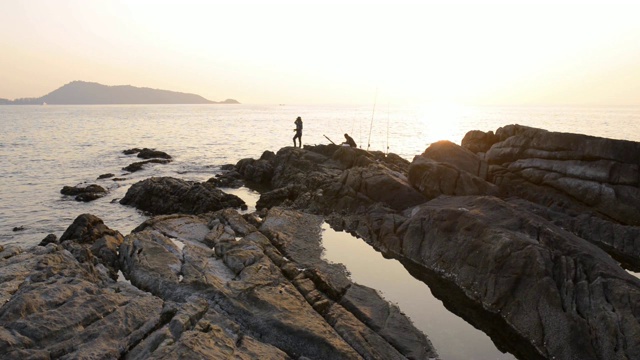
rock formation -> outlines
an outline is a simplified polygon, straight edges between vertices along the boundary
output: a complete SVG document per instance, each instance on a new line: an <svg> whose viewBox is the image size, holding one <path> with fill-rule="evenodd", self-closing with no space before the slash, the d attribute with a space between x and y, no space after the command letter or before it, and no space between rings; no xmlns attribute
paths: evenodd
<svg viewBox="0 0 640 360"><path fill-rule="evenodd" d="M110 248L107 238L122 241L122 237L104 225L100 219L88 214L78 217L61 238L61 245L54 242L24 250L11 246L0 248L0 283L0 354L7 359L30 358L111 358L134 359L161 358L320 359L417 359L438 358L429 341L395 306L386 302L373 290L350 282L340 266L320 261L320 225L323 217L273 208L261 222L252 217L258 228L231 209L200 215L168 215L151 218L126 237L120 246L116 264L131 282L113 280L107 268L112 259L94 250Z"/></svg>
<svg viewBox="0 0 640 360"><path fill-rule="evenodd" d="M261 173L260 181L271 188L261 195L258 208L282 205L326 215L333 227L356 233L388 255L397 258L418 278L436 287L447 289L436 294L452 309L489 334L497 344L522 358L557 358L630 359L640 357L640 281L620 268L640 269L640 203L638 159L640 143L561 133L511 125L492 133L471 132L464 139L461 147L449 142L436 142L410 164L390 163L388 159L356 149L326 146L309 146L304 149L284 148L269 160L258 163L245 159L235 167L238 172L249 180L256 171L247 171L247 164L258 164L263 169L274 169L270 180Z"/></svg>
<svg viewBox="0 0 640 360"><path fill-rule="evenodd" d="M217 188L211 183L207 182L203 183L191 182L168 177L152 177L132 185L120 202L124 205L130 205L152 214L169 214L173 213L196 214L219 210L225 208L239 208L247 205L237 196L225 193Z"/></svg>
<svg viewBox="0 0 640 360"><path fill-rule="evenodd" d="M395 155L333 145L320 145L266 152L257 160L244 158L204 184L169 178L152 178L133 184L121 202L155 214L124 238L92 215L80 215L58 241L53 235L27 250L8 244L0 246L0 354L7 358L177 358L210 357L301 359L419 359L438 358L428 339L393 305L381 298L375 290L351 282L340 264L328 264L320 259L319 227L324 219L335 228L351 232L402 263L415 277L425 282L445 306L488 334L498 347L524 359L640 359L640 280L622 269L640 270L640 143L553 132L511 124L492 132L468 132L460 146L450 142L436 142L410 162ZM236 186L244 181L264 188L254 214L239 215L234 209L244 202L217 189L216 185ZM119 270L129 281L115 282Z"/></svg>
<svg viewBox="0 0 640 360"><path fill-rule="evenodd" d="M60 193L64 195L73 196L76 201L87 202L92 201L105 196L107 194L107 190L101 186L96 184L91 184L87 185L65 186L61 189Z"/></svg>

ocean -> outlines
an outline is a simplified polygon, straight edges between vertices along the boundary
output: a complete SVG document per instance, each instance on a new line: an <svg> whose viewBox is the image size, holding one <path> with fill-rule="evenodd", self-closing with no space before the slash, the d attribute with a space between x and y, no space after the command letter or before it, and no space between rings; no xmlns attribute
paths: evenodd
<svg viewBox="0 0 640 360"><path fill-rule="evenodd" d="M640 142L640 108L632 107L607 108L555 107L377 106L372 106L232 105L114 105L72 106L50 105L45 106L0 106L0 244L15 243L24 246L36 245L48 234L53 233L59 237L78 215L88 213L98 216L110 227L126 235L148 217L136 210L118 203L132 184L152 176L171 176L187 180L204 181L219 173L220 167L248 157L257 158L266 150L274 151L292 144L294 121L297 116L302 117L304 126L302 144L319 144L344 141L343 134L348 132L363 149L393 152L408 160L421 153L434 141L449 140L459 144L466 132L471 130L494 131L503 125L516 124L538 127L553 131L570 132ZM407 311L411 318L432 340L443 358L506 359L514 358L495 349L485 335L469 326L467 330L447 330L439 323L438 328L456 341L450 344L436 342L430 328L419 326L420 321ZM142 171L128 174L122 168L141 159L123 153L124 149L137 148L154 148L168 153L174 158L170 164L147 164ZM62 186L96 183L110 190L106 197L87 203L77 202L60 194ZM253 207L259 194L249 189L228 190L242 197ZM101 174L111 173L126 180L97 179ZM473 344L468 353L460 354L460 343ZM428 311L448 311L442 308Z"/></svg>

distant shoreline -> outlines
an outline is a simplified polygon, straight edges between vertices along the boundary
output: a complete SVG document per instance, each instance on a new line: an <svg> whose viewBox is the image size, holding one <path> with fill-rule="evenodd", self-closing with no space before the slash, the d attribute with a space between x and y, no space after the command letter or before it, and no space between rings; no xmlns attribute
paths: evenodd
<svg viewBox="0 0 640 360"><path fill-rule="evenodd" d="M218 102L209 100L199 95L166 90L136 87L128 85L109 86L95 83L80 81L73 81L44 96L36 98L23 98L11 100L5 99L0 99L0 105L129 105L204 104L240 104L236 99L228 99Z"/></svg>

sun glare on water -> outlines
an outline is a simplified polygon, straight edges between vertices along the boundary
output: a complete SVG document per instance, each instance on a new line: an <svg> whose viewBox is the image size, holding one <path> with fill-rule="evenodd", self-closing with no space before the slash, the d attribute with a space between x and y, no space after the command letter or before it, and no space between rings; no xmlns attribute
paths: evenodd
<svg viewBox="0 0 640 360"><path fill-rule="evenodd" d="M462 117L464 117L467 110L463 106L453 103L439 103L424 105L419 108L417 115L420 121L418 122L425 128L426 139L428 143L432 143L443 140L448 140L458 144L461 140L460 135L462 131L460 127Z"/></svg>

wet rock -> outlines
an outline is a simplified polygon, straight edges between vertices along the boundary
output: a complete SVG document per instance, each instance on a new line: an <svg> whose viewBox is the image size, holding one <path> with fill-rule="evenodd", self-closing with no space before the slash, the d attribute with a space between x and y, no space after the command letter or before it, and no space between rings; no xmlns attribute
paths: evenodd
<svg viewBox="0 0 640 360"><path fill-rule="evenodd" d="M172 157L166 153L162 151L156 150L155 149L143 148L138 153L137 157L145 159L159 158L162 159L171 159Z"/></svg>
<svg viewBox="0 0 640 360"><path fill-rule="evenodd" d="M273 168L270 162L262 159L256 160L248 158L240 160L236 165L237 172L245 179L252 182L265 184L269 183L273 175Z"/></svg>
<svg viewBox="0 0 640 360"><path fill-rule="evenodd" d="M122 169L122 170L130 172L135 172L139 171L143 169L143 165L151 163L162 164L166 164L170 162L172 160L164 159L153 159L149 160L138 162L133 163L123 168Z"/></svg>
<svg viewBox="0 0 640 360"><path fill-rule="evenodd" d="M123 151L123 154L126 155L130 155L139 153L142 150L139 148L131 148L133 149L128 149Z"/></svg>
<svg viewBox="0 0 640 360"><path fill-rule="evenodd" d="M45 246L49 244L50 243L59 244L59 242L57 236L54 234L48 234L39 244L39 246Z"/></svg>
<svg viewBox="0 0 640 360"><path fill-rule="evenodd" d="M241 207L246 204L237 196L223 192L210 183L204 183L190 182L168 177L152 177L132 185L120 203L124 205L129 205L153 214L169 214L173 213L196 214L214 211L228 207L233 208Z"/></svg>
<svg viewBox="0 0 640 360"><path fill-rule="evenodd" d="M124 155L129 155L138 154L137 157L145 159L159 158L162 159L171 159L171 156L165 152L147 148L133 148L122 151Z"/></svg>
<svg viewBox="0 0 640 360"><path fill-rule="evenodd" d="M92 201L105 196L108 191L101 186L96 184L90 184L85 186L83 185L77 185L73 187L69 186L65 186L61 189L60 193L64 195L75 196L75 201L87 202Z"/></svg>
<svg viewBox="0 0 640 360"><path fill-rule="evenodd" d="M25 227L23 226L17 226L19 227L15 227L11 230L14 232L23 231L25 230Z"/></svg>
<svg viewBox="0 0 640 360"><path fill-rule="evenodd" d="M223 172L222 174L218 174L214 177L206 181L212 184L216 187L231 188L239 188L245 185L242 176L236 171L234 169Z"/></svg>
<svg viewBox="0 0 640 360"><path fill-rule="evenodd" d="M99 174L98 180L100 179L104 179L111 178L115 176L113 173L108 173L100 175Z"/></svg>

